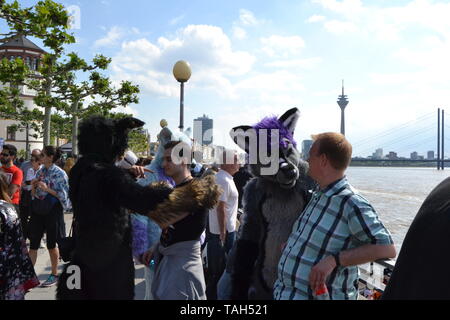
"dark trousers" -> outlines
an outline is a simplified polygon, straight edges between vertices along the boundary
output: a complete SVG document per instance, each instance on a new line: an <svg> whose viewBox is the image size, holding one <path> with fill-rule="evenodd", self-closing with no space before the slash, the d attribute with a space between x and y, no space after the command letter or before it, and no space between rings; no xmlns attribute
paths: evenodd
<svg viewBox="0 0 450 320"><path fill-rule="evenodd" d="M19 205L14 205L19 216L23 234L25 240L29 238L29 226L31 215L30 199L31 199L30 191L23 190L22 193Z"/></svg>
<svg viewBox="0 0 450 320"><path fill-rule="evenodd" d="M226 257L230 251L233 245L235 237L235 232L227 233L226 238L224 246L222 246L219 235L213 234L209 234L207 246L207 254L208 266L206 286L206 292L208 300L217 300L217 286L218 282L222 275L225 269L226 263Z"/></svg>

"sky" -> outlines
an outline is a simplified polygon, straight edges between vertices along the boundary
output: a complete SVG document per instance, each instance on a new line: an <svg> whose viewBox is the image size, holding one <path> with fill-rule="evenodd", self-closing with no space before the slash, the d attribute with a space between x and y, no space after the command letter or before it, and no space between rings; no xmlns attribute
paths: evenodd
<svg viewBox="0 0 450 320"><path fill-rule="evenodd" d="M153 141L160 129L159 122L164 118L175 131L179 125L179 84L172 75L173 65L179 60L188 60L192 69L192 77L185 85L185 128L193 126L193 119L205 114L214 120L214 144L234 147L228 133L234 126L254 124L265 116L282 114L295 106L302 113L294 136L298 143L316 133L340 130L340 110L336 102L344 79L345 91L350 101L346 111L346 136L354 147L353 156L368 156L378 148L383 148L384 152L395 151L406 157L415 150L423 155L427 151L436 149L437 107L445 108L449 101L450 67L450 1L416 0L381 0L373 1L351 0L318 0L236 1L196 0L189 1L131 0L89 0L75 1L63 0L62 4L75 14L74 34L78 43L66 47L68 52L74 51L87 60L100 53L113 58L107 73L115 83L128 79L141 87L140 104L127 106L126 111L145 121ZM27 6L37 2L25 0L20 4Z"/></svg>

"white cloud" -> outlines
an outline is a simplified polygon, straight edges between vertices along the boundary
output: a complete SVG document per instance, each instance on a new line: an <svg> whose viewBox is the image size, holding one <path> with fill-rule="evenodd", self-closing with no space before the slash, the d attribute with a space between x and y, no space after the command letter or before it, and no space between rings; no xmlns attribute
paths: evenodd
<svg viewBox="0 0 450 320"><path fill-rule="evenodd" d="M318 65L322 60L321 58L317 57L313 58L303 59L279 60L271 62L265 64L265 66L269 67L278 68L305 68L309 69L314 67Z"/></svg>
<svg viewBox="0 0 450 320"><path fill-rule="evenodd" d="M428 0L414 0L402 6L400 5L388 7L377 7L370 1L371 6L365 5L359 0L346 0L342 1L332 0L312 0L312 2L318 4L325 9L342 16L343 20L335 20L330 26L330 22L324 21L324 25L328 31L338 33L341 31L354 31L359 30L364 37L375 35L376 39L383 40L396 41L400 38L401 34L410 31L415 32L419 28L435 32L447 39L450 37L450 3L446 2L439 2Z"/></svg>
<svg viewBox="0 0 450 320"><path fill-rule="evenodd" d="M259 22L251 11L244 9L240 9L240 14L239 19L241 23L245 26L254 26L259 24Z"/></svg>
<svg viewBox="0 0 450 320"><path fill-rule="evenodd" d="M140 84L143 91L161 96L178 96L178 86L172 75L172 69L175 62L182 59L189 61L192 68L192 76L189 82L190 87L208 88L213 89L223 95L236 97L229 77L241 76L249 72L255 60L253 56L246 52L233 50L230 39L219 27L204 25L190 25L181 29L172 38L160 37L154 44L146 39L142 39L122 43L122 51L113 58L112 67L115 77L126 80L131 80Z"/></svg>
<svg viewBox="0 0 450 320"><path fill-rule="evenodd" d="M333 0L314 0L311 2L320 4L323 7L332 11L340 13L347 16L356 15L360 13L360 12L364 10L362 4L360 0L345 0L341 1Z"/></svg>
<svg viewBox="0 0 450 320"><path fill-rule="evenodd" d="M247 32L242 28L237 26L233 26L233 36L234 38L239 40L243 40L247 38Z"/></svg>
<svg viewBox="0 0 450 320"><path fill-rule="evenodd" d="M266 38L261 38L261 42L263 46L262 50L271 57L286 57L298 54L302 48L304 48L305 44L303 39L299 36L285 36L273 35Z"/></svg>
<svg viewBox="0 0 450 320"><path fill-rule="evenodd" d="M113 46L119 43L119 39L120 40L125 36L126 32L122 28L117 26L113 26L108 32L106 36L102 38L95 41L94 46L95 48Z"/></svg>
<svg viewBox="0 0 450 320"><path fill-rule="evenodd" d="M181 22L185 17L184 13L183 15L178 16L170 20L169 23L171 25L175 25Z"/></svg>
<svg viewBox="0 0 450 320"><path fill-rule="evenodd" d="M326 20L326 17L324 16L318 15L314 15L310 17L305 21L308 23L312 23L324 21Z"/></svg>
<svg viewBox="0 0 450 320"><path fill-rule="evenodd" d="M342 21L333 20L331 21L325 22L324 26L326 30L332 33L338 34L342 34L355 32L359 30L355 24L353 24L355 23Z"/></svg>

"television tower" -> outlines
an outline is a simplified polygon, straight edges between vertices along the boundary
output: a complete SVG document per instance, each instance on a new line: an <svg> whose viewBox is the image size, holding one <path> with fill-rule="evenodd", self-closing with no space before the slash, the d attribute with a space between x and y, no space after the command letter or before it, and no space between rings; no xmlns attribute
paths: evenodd
<svg viewBox="0 0 450 320"><path fill-rule="evenodd" d="M349 102L347 97L348 96L344 94L344 80L342 80L342 95L339 96L337 102L338 104L341 109L341 134L345 135L345 109Z"/></svg>

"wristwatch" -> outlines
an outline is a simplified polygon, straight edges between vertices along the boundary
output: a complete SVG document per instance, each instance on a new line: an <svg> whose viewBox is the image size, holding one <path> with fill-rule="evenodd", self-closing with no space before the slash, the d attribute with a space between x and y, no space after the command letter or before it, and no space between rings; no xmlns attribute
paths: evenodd
<svg viewBox="0 0 450 320"><path fill-rule="evenodd" d="M339 257L339 253L336 253L331 255L334 257L336 263L336 267L340 267L341 265L340 259Z"/></svg>

